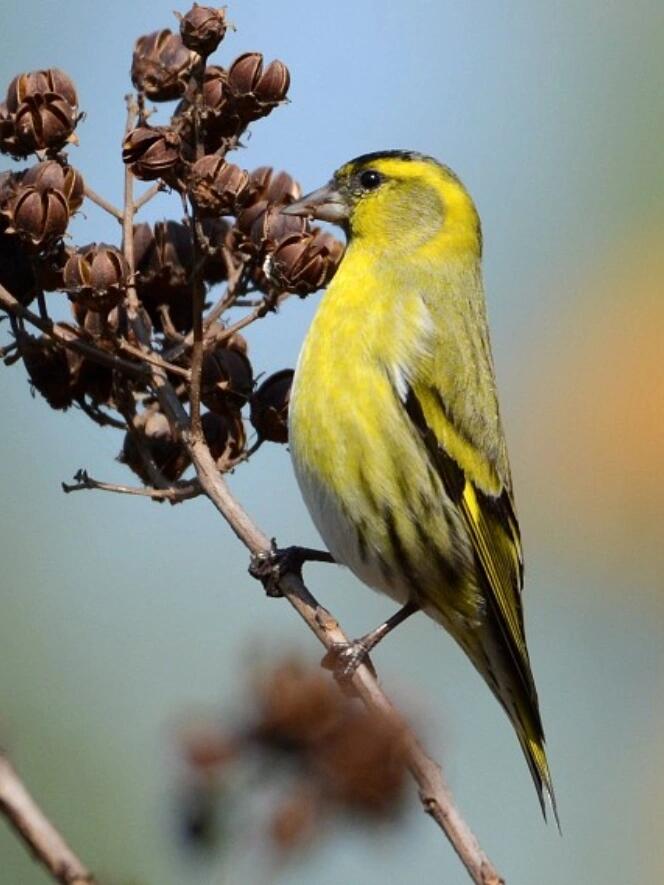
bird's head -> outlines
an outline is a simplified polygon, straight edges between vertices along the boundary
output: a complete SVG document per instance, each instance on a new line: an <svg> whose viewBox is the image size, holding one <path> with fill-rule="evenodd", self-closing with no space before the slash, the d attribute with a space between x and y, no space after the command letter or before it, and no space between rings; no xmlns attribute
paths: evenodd
<svg viewBox="0 0 664 885"><path fill-rule="evenodd" d="M351 240L362 239L375 250L395 252L429 248L439 255L457 254L479 257L482 243L479 217L471 197L455 174L448 168L429 157L410 151L388 151L364 155L342 165L328 184L288 206L283 212L331 222L343 226Z"/></svg>

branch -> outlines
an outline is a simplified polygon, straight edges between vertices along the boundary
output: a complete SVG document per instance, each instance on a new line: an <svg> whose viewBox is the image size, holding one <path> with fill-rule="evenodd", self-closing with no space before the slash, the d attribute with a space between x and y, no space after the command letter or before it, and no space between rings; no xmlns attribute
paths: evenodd
<svg viewBox="0 0 664 885"><path fill-rule="evenodd" d="M404 736L409 768L418 786L420 799L425 810L445 833L473 881L477 885L501 885L504 881L480 846L476 838L456 807L438 764L426 754L415 734L381 689L369 667L364 664L359 666L352 678L352 684L360 698L370 710L399 724ZM183 437L188 447L202 488L239 539L254 555L271 552L271 543L267 536L254 524L246 512L234 497L220 474L206 445L184 432ZM288 573L281 578L279 586L281 591L326 649L349 642L335 618L321 606L307 588L299 575Z"/></svg>
<svg viewBox="0 0 664 885"><path fill-rule="evenodd" d="M92 344L79 338L77 334L71 327L43 319L25 307L0 284L0 307L13 316L18 317L28 322L58 343L87 357L97 363L119 371L134 377L144 378L149 371L145 365L129 361L96 347Z"/></svg>
<svg viewBox="0 0 664 885"><path fill-rule="evenodd" d="M155 196L163 190L163 186L161 182L157 182L146 190L140 197L135 200L133 208L134 214L138 213L142 207L152 200Z"/></svg>
<svg viewBox="0 0 664 885"><path fill-rule="evenodd" d="M24 842L33 855L49 872L54 881L68 885L94 885L95 880L92 874L82 863L32 798L11 764L5 755L0 752L0 811L17 834Z"/></svg>
<svg viewBox="0 0 664 885"><path fill-rule="evenodd" d="M148 497L154 500L166 500L173 504L198 497L202 491L197 481L180 484L174 484L166 488L135 487L99 481L89 476L85 470L79 470L74 477L74 483L61 483L62 490L67 494L83 490L97 490L126 495Z"/></svg>
<svg viewBox="0 0 664 885"><path fill-rule="evenodd" d="M116 207L103 197L95 192L95 191L86 184L85 187L85 196L91 201L121 222L123 221L123 214L121 210Z"/></svg>

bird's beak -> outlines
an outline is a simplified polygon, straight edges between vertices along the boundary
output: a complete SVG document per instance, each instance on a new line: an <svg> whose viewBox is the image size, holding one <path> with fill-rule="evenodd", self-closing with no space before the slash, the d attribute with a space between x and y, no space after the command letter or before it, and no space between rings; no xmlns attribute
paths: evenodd
<svg viewBox="0 0 664 885"><path fill-rule="evenodd" d="M341 224L348 218L349 208L346 201L333 181L314 191L291 204L281 210L282 214L298 216Z"/></svg>

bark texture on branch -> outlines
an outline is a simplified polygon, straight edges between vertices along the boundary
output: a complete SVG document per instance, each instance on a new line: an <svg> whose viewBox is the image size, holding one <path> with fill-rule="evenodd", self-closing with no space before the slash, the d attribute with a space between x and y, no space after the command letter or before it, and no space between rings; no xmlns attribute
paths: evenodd
<svg viewBox="0 0 664 885"><path fill-rule="evenodd" d="M93 885L96 881L92 874L75 854L32 797L6 756L0 752L0 811L17 834L21 838L35 858L48 870L54 880L65 885Z"/></svg>

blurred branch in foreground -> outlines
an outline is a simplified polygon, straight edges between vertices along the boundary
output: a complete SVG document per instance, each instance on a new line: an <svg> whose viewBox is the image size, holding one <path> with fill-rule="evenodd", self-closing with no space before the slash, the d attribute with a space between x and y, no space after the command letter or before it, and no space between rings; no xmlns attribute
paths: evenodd
<svg viewBox="0 0 664 885"><path fill-rule="evenodd" d="M55 881L68 885L95 885L96 880L79 859L31 796L15 770L4 754L0 753L0 810L16 833L25 843L35 858L48 870Z"/></svg>

